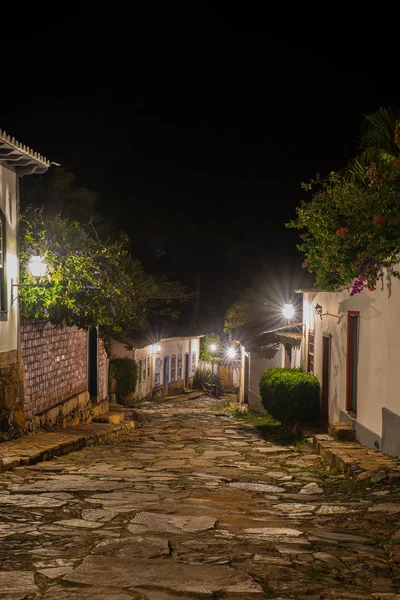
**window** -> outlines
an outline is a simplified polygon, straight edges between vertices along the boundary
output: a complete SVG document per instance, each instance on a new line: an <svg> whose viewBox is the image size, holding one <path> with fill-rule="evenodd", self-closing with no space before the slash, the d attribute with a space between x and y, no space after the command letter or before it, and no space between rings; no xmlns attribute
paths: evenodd
<svg viewBox="0 0 400 600"><path fill-rule="evenodd" d="M177 366L177 380L181 380L182 378L182 355L180 354L178 355Z"/></svg>
<svg viewBox="0 0 400 600"><path fill-rule="evenodd" d="M357 382L358 360L359 334L359 321L360 319L359 312L349 310L347 324L347 349L346 372L346 407L348 412L355 417L357 410Z"/></svg>
<svg viewBox="0 0 400 600"><path fill-rule="evenodd" d="M147 357L147 377L150 378L150 357Z"/></svg>
<svg viewBox="0 0 400 600"><path fill-rule="evenodd" d="M171 381L175 381L176 373L176 357L177 356L173 355L171 357Z"/></svg>
<svg viewBox="0 0 400 600"><path fill-rule="evenodd" d="M7 308L7 295L5 273L6 238L6 223L4 215L0 210L0 311L6 312Z"/></svg>
<svg viewBox="0 0 400 600"><path fill-rule="evenodd" d="M142 378L144 382L146 379L146 358L144 358L143 361L143 367L142 374L143 372Z"/></svg>
<svg viewBox="0 0 400 600"><path fill-rule="evenodd" d="M193 375L195 374L196 362L196 353L194 352L192 352L191 359L191 374Z"/></svg>
<svg viewBox="0 0 400 600"><path fill-rule="evenodd" d="M315 331L313 330L309 330L308 337L308 364L307 368L308 372L313 373L314 373L314 347Z"/></svg>
<svg viewBox="0 0 400 600"><path fill-rule="evenodd" d="M154 381L154 385L156 386L160 385L160 379L161 363L161 359L159 358L158 357L155 361L155 366Z"/></svg>

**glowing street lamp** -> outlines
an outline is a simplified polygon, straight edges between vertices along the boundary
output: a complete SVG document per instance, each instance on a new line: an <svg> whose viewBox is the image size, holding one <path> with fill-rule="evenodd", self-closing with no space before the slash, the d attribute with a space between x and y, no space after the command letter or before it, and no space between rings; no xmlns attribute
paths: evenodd
<svg viewBox="0 0 400 600"><path fill-rule="evenodd" d="M216 348L216 344L211 344L210 347L210 351L213 353L215 353L217 346Z"/></svg>
<svg viewBox="0 0 400 600"><path fill-rule="evenodd" d="M38 255L36 256L32 256L28 262L28 268L31 275L36 278L44 277L47 274L48 268L47 264L42 256Z"/></svg>
<svg viewBox="0 0 400 600"><path fill-rule="evenodd" d="M292 304L291 303L287 303L283 306L282 310L284 318L288 319L289 320L293 318L295 311L295 310Z"/></svg>
<svg viewBox="0 0 400 600"><path fill-rule="evenodd" d="M25 284L15 283L14 279L11 279L11 306L14 302L18 296L14 294L14 288L23 287L45 287L39 283L39 279L47 274L48 270L48 266L43 257L39 255L34 255L29 259L28 264L28 269L30 273L36 280L36 284Z"/></svg>
<svg viewBox="0 0 400 600"><path fill-rule="evenodd" d="M236 357L236 352L235 348L231 347L227 349L227 352L228 358L233 359Z"/></svg>

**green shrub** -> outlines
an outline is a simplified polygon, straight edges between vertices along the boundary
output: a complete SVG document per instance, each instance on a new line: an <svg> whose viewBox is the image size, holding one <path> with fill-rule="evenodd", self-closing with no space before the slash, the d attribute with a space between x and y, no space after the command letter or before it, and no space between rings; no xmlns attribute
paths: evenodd
<svg viewBox="0 0 400 600"><path fill-rule="evenodd" d="M194 389L202 389L202 383L212 384L217 386L217 391L222 391L222 383L221 379L217 374L213 374L210 370L203 367L199 367L196 371L194 378Z"/></svg>
<svg viewBox="0 0 400 600"><path fill-rule="evenodd" d="M116 385L116 389L115 389L117 401L120 402L122 399L135 391L138 377L138 366L135 360L127 358L116 358L110 359L109 370L109 391L112 392L112 383L115 379Z"/></svg>
<svg viewBox="0 0 400 600"><path fill-rule="evenodd" d="M319 417L320 391L320 385L316 376L304 372L300 369L282 368L270 368L262 374L260 381L260 393L264 408L275 418L284 424L290 424L302 421L316 421Z"/></svg>

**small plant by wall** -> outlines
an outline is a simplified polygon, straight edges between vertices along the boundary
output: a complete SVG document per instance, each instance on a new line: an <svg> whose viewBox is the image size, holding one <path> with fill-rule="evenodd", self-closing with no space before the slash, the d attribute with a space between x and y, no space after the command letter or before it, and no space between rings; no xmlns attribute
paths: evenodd
<svg viewBox="0 0 400 600"><path fill-rule="evenodd" d="M135 393L138 376L138 366L135 360L127 358L115 358L110 359L109 372L109 391L111 396L115 394L117 402L122 403L131 394Z"/></svg>
<svg viewBox="0 0 400 600"><path fill-rule="evenodd" d="M209 369L198 367L195 374L194 379L193 387L196 389L202 389L202 386L204 383L209 384L216 385L218 391L222 391L222 383L221 379L217 374L213 374Z"/></svg>
<svg viewBox="0 0 400 600"><path fill-rule="evenodd" d="M282 368L270 368L261 375L260 382L260 394L262 399L262 403L268 413L285 425L293 424L299 422L315 421L319 419L320 385L316 376L304 372L300 369Z"/></svg>

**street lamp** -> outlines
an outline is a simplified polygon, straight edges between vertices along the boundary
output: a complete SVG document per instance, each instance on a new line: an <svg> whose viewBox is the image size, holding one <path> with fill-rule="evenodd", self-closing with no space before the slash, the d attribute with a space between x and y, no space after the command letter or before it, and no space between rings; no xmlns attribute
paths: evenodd
<svg viewBox="0 0 400 600"><path fill-rule="evenodd" d="M48 267L43 257L39 255L34 255L36 256L32 256L28 262L28 268L31 275L37 279L46 275L48 270Z"/></svg>
<svg viewBox="0 0 400 600"><path fill-rule="evenodd" d="M236 349L232 347L230 347L227 352L228 358L233 359L236 357Z"/></svg>
<svg viewBox="0 0 400 600"><path fill-rule="evenodd" d="M14 302L18 296L14 296L14 288L23 287L44 287L39 283L39 279L47 274L48 270L48 266L45 260L42 256L38 255L34 255L29 259L28 264L28 269L32 277L36 279L36 284L25 284L15 283L13 279L11 279L11 306Z"/></svg>
<svg viewBox="0 0 400 600"><path fill-rule="evenodd" d="M282 310L284 318L288 319L289 320L293 318L295 311L295 310L292 304L291 303L287 303L283 306Z"/></svg>

